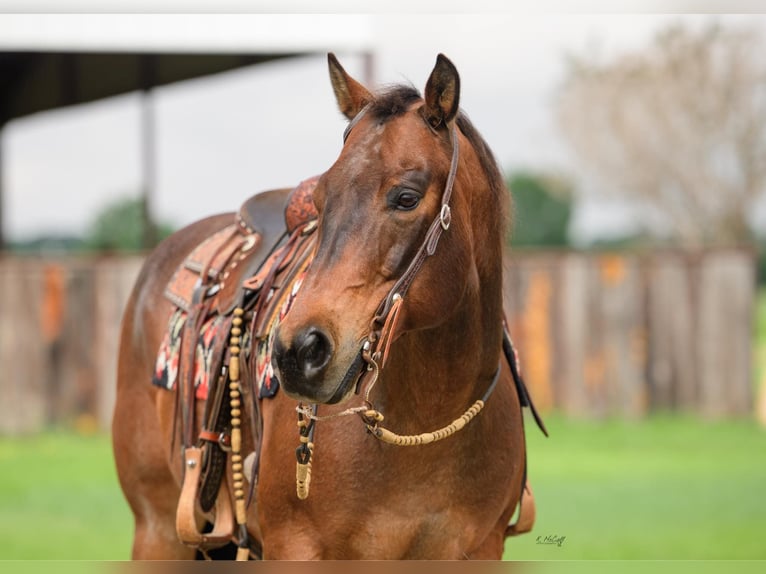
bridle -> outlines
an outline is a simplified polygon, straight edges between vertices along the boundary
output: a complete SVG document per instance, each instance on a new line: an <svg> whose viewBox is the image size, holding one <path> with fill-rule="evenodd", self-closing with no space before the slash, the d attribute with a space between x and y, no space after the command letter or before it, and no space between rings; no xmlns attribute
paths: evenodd
<svg viewBox="0 0 766 574"><path fill-rule="evenodd" d="M451 220L451 211L450 202L459 161L459 142L456 125L452 123L449 133L452 149L450 167L441 199L439 212L430 225L422 242L405 271L390 289L377 308L370 323L370 330L357 356L348 369L338 388L337 394L345 392L349 385L355 380L356 393L359 394L366 381L365 402L371 409L370 392L387 360L391 345L396 337L399 315L404 298L426 259L435 253L441 235L450 228ZM366 104L350 122L344 131L343 138L344 145L353 129L369 110L371 104ZM334 396L338 401L341 396Z"/></svg>
<svg viewBox="0 0 766 574"><path fill-rule="evenodd" d="M403 274L391 288L380 304L370 324L371 329L362 351L366 363L370 365L371 361L378 361L380 369L384 366L392 340L394 336L398 311L411 285L426 259L435 253L439 240L444 231L449 229L451 222L451 211L450 202L459 159L459 142L454 122L449 131L452 147L451 162L441 201L439 212L430 225L422 242ZM366 111L366 107L353 119L357 120L349 124L350 129ZM351 132L347 129L346 136Z"/></svg>
<svg viewBox="0 0 766 574"><path fill-rule="evenodd" d="M298 463L296 476L298 497L304 500L308 495L310 476L310 461L313 450L313 438L314 426L317 421L358 413L371 434L382 441L400 446L408 446L431 443L448 437L460 430L479 413L496 386L500 373L499 365L491 383L483 396L467 409L462 416L440 429L418 435L399 435L379 426L384 416L372 406L370 394L387 360L391 345L396 337L401 307L414 280L427 258L435 254L441 235L451 227L451 210L450 203L459 160L459 141L455 122L450 125L449 136L452 147L451 162L446 182L442 194L439 212L430 225L421 244L404 272L381 301L370 323L370 330L356 358L346 373L338 389L338 393L345 392L351 382L355 381L357 394L365 387L364 406L350 408L336 414L325 416L317 416L317 405L307 407L300 403L296 409L298 413L301 445L296 452ZM343 135L344 144L353 129L367 112L372 104L367 104L349 123Z"/></svg>

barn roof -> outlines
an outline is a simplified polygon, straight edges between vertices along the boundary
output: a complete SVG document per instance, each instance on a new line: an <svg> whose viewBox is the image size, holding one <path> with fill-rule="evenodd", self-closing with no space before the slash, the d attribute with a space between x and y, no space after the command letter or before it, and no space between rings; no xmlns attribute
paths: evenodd
<svg viewBox="0 0 766 574"><path fill-rule="evenodd" d="M144 89L282 58L330 51L368 53L372 50L370 18L364 15L310 14L2 14L0 18L0 125L14 118L49 109L81 103L136 90Z"/></svg>

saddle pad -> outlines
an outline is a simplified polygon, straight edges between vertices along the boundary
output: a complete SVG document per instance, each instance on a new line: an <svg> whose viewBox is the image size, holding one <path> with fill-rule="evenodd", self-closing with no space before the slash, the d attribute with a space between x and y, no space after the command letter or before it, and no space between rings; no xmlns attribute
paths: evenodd
<svg viewBox="0 0 766 574"><path fill-rule="evenodd" d="M272 289L267 296L269 301L275 296L281 297L272 308L277 309L270 321L267 336L255 341L255 353L251 364L250 359L253 349L250 324L243 335L242 345L245 360L252 365L259 398L269 398L275 395L279 387L279 382L275 375L271 362L274 329L287 314L301 286L307 263L288 289ZM157 356L152 384L167 390L174 390L178 377L182 335L188 313L179 307L171 316ZM205 400L208 396L210 378L216 374L211 371L215 360L214 351L217 347L216 342L221 337L226 338L230 335L221 328L225 322L225 317L214 313L203 325L198 335L195 357L194 373L195 395L197 399Z"/></svg>
<svg viewBox="0 0 766 574"><path fill-rule="evenodd" d="M281 291L281 301L276 301L274 316L265 320L270 321L266 330L267 335L261 339L257 339L255 343L255 354L251 363L259 398L270 398L275 395L279 387L279 382L274 372L271 359L273 348L273 335L277 326L287 315L302 285L307 265L300 270L290 287ZM268 295L267 302L272 299L277 291L273 289ZM255 324L257 318L253 318ZM250 344L247 349L250 351Z"/></svg>
<svg viewBox="0 0 766 574"><path fill-rule="evenodd" d="M184 310L179 308L171 316L168 322L168 329L165 334L159 350L152 381L154 385L171 391L176 385L178 376L182 334L184 325L188 315ZM195 352L195 363L193 371L196 399L206 399L208 395L210 377L213 376L212 365L216 359L214 351L216 339L220 337L228 337L228 333L223 332L222 327L225 317L217 315L213 315L204 323L198 336Z"/></svg>

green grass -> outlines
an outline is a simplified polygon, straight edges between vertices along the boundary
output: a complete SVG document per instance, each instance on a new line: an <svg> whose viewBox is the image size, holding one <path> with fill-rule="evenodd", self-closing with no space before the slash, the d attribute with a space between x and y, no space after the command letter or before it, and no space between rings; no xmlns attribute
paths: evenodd
<svg viewBox="0 0 766 574"><path fill-rule="evenodd" d="M655 417L645 422L574 422L550 418L551 437L547 440L532 426L528 425L530 476L537 504L537 522L533 533L509 540L506 545L506 558L521 559L765 559L766 551L763 535L766 530L766 498L763 494L766 481L766 431L747 421L709 423L687 418ZM566 536L561 547L536 544L537 536Z"/></svg>
<svg viewBox="0 0 766 574"><path fill-rule="evenodd" d="M756 297L756 308L754 324L754 360L755 364L754 373L754 387L756 391L756 398L759 387L760 392L766 392L766 388L760 388L766 384L766 287L761 287L758 291Z"/></svg>
<svg viewBox="0 0 766 574"><path fill-rule="evenodd" d="M132 532L132 516L119 488L111 452L111 441L105 436L81 437L68 432L51 433L19 439L0 438L0 558L5 560L24 559L45 559L68 560L86 559L101 560L129 558Z"/></svg>
<svg viewBox="0 0 766 574"><path fill-rule="evenodd" d="M530 475L538 507L537 522L533 533L508 540L505 558L528 560L617 559L766 559L763 536L766 531L766 431L749 422L706 423L692 418L656 417L644 422L579 422L548 416L551 438L545 439L532 425L528 425ZM128 558L132 533L132 518L117 483L109 440L105 436L82 437L62 432L12 440L0 438L0 559L11 560L119 560ZM537 545L536 536L566 536L562 547Z"/></svg>

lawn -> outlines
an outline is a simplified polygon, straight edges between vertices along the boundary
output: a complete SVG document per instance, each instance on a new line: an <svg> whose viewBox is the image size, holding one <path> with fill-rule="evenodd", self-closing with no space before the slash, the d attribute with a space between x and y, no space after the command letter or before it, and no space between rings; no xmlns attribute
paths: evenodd
<svg viewBox="0 0 766 574"><path fill-rule="evenodd" d="M132 532L132 516L119 488L113 462L109 437L103 435L82 437L69 432L49 433L17 439L0 438L0 558L7 560L15 559L98 560L125 559L129 557Z"/></svg>
<svg viewBox="0 0 766 574"><path fill-rule="evenodd" d="M754 349L753 353L754 357L754 387L757 395L760 387L760 392L766 393L766 361L766 286L759 289L756 298L756 311L754 321Z"/></svg>
<svg viewBox="0 0 766 574"><path fill-rule="evenodd" d="M506 546L506 559L653 559L766 558L766 496L762 495L766 479L766 431L747 421L708 423L689 418L658 417L642 422L579 422L548 416L551 438L545 440L533 425L528 425L530 474L538 506L538 519L533 533L509 540ZM62 431L18 440L0 439L0 559L82 559L121 560L129 557L132 520L117 483L107 436L82 437ZM565 536L561 546L536 544L537 536Z"/></svg>
<svg viewBox="0 0 766 574"><path fill-rule="evenodd" d="M766 530L766 498L762 495L766 480L766 430L748 421L708 423L699 420L667 416L640 422L574 422L556 418L549 419L550 438L545 439L532 425L528 425L530 476L538 508L537 521L533 534L508 540L505 558L520 559L765 559L766 550L762 535ZM561 546L537 544L537 536L565 537Z"/></svg>

